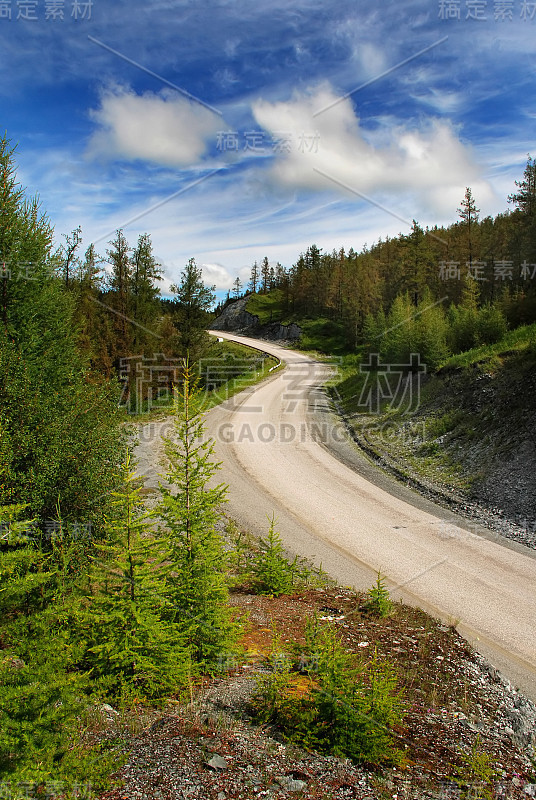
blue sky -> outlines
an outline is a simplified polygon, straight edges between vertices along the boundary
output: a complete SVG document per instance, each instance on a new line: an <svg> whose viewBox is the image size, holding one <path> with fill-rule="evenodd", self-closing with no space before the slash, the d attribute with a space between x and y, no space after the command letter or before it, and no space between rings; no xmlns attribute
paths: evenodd
<svg viewBox="0 0 536 800"><path fill-rule="evenodd" d="M222 292L229 288L237 274L247 282L252 262L265 256L288 267L313 242L326 251L341 247L359 249L383 236L407 232L414 217L424 226L453 222L466 186L470 186L483 215L503 211L533 147L536 112L536 3L523 0L415 0L392 2L285 0L92 0L92 5L78 0L0 0L0 125L18 146L19 178L32 194L38 192L61 242L61 236L81 224L85 246L93 240L102 254L115 229L121 226L132 245L142 231L151 233L155 251L165 268L165 289L192 256L202 266L205 278Z"/></svg>

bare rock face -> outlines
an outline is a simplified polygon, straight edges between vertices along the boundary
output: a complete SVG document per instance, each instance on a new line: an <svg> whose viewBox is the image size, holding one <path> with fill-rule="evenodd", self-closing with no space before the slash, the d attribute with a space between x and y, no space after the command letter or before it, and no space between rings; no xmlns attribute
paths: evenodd
<svg viewBox="0 0 536 800"><path fill-rule="evenodd" d="M248 297L243 297L227 305L222 312L211 325L212 329L217 330L239 332L247 331L252 333L260 328L259 318L246 311L246 306L248 301Z"/></svg>
<svg viewBox="0 0 536 800"><path fill-rule="evenodd" d="M301 335L301 329L295 322L285 326L279 322L272 322L265 325L260 324L258 316L249 313L246 308L249 297L243 297L227 305L222 312L210 326L214 330L237 332L273 341L297 341Z"/></svg>

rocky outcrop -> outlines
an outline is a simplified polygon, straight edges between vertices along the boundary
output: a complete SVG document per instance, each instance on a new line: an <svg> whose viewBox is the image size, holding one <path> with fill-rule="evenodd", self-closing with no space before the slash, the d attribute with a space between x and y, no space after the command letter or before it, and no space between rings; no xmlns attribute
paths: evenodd
<svg viewBox="0 0 536 800"><path fill-rule="evenodd" d="M212 330L216 330L237 332L273 341L297 341L301 335L301 329L295 322L285 326L279 322L272 322L261 326L258 316L252 314L246 310L249 297L244 297L226 305L222 312L211 325Z"/></svg>
<svg viewBox="0 0 536 800"><path fill-rule="evenodd" d="M258 330L263 332L259 334L262 338L270 340L284 340L295 341L299 339L301 335L301 328L295 323L291 323L288 325L284 325L278 322L274 322L260 327Z"/></svg>
<svg viewBox="0 0 536 800"><path fill-rule="evenodd" d="M248 312L246 308L248 297L244 297L227 304L220 315L211 324L211 328L215 330L242 332L246 331L251 333L261 327L258 317Z"/></svg>

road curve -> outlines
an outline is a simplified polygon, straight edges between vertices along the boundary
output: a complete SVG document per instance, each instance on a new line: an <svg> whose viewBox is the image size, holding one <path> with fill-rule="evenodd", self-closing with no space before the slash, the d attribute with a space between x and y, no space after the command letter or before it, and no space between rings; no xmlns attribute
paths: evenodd
<svg viewBox="0 0 536 800"><path fill-rule="evenodd" d="M326 398L320 390L329 369L306 355L268 343L219 332L213 334L259 348L287 363L268 380L237 395L212 410L207 417L208 432L214 439L222 468L217 477L229 485L228 513L255 533L266 533L268 516L275 514L282 540L290 551L312 559L342 584L361 589L370 587L378 569L386 576L393 597L419 606L452 624L513 683L536 701L536 652L534 630L536 615L536 560L534 551L486 538L464 528L464 521L390 481L371 482L332 454L343 437L342 427L326 410Z"/></svg>

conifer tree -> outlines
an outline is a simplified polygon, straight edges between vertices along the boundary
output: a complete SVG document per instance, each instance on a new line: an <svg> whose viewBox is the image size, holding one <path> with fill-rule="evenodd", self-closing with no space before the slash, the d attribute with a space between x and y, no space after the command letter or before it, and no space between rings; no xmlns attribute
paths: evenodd
<svg viewBox="0 0 536 800"><path fill-rule="evenodd" d="M529 155L526 166L524 171L523 180L514 182L518 189L518 191L509 195L508 201L515 204L517 208L529 217L533 217L536 213L536 160Z"/></svg>
<svg viewBox="0 0 536 800"><path fill-rule="evenodd" d="M259 279L259 271L257 261L255 261L252 267L250 279L249 288L252 293L256 293L258 285Z"/></svg>
<svg viewBox="0 0 536 800"><path fill-rule="evenodd" d="M262 288L262 292L267 293L270 288L270 267L268 258L265 256L262 261L261 268Z"/></svg>
<svg viewBox="0 0 536 800"><path fill-rule="evenodd" d="M177 693L184 687L190 668L188 650L183 643L184 638L176 622L169 619L169 611L166 607L166 550L164 541L152 536L128 455L122 470L122 488L112 493L115 515L107 524L108 540L96 545L90 579L95 590L84 616L88 645L83 663L101 683L107 692L124 700L148 697L155 698L167 693Z"/></svg>
<svg viewBox="0 0 536 800"><path fill-rule="evenodd" d="M447 326L443 307L434 303L430 292L425 290L422 300L417 309L418 313L416 320L416 351L420 354L421 362L427 366L428 370L435 370L449 354L447 343Z"/></svg>
<svg viewBox="0 0 536 800"><path fill-rule="evenodd" d="M467 232L468 250L468 255L469 267L471 268L473 260L473 243L474 231L478 222L478 217L480 210L476 207L476 203L473 197L470 187L466 187L464 198L458 211L460 217L465 226Z"/></svg>
<svg viewBox="0 0 536 800"><path fill-rule="evenodd" d="M515 182L518 191L512 194L508 197L508 201L515 204L521 217L522 243L522 256L532 262L536 261L536 160L529 155L526 166L524 171L523 180Z"/></svg>
<svg viewBox="0 0 536 800"><path fill-rule="evenodd" d="M239 277L238 275L233 283L233 289L235 298L238 299L240 296L242 289L242 283Z"/></svg>
<svg viewBox="0 0 536 800"><path fill-rule="evenodd" d="M81 709L80 696L83 680L77 673L69 674L75 649L72 645L66 619L69 601L59 591L63 578L60 567L54 557L43 552L34 540L33 520L18 518L28 510L23 504L0 506L0 690L0 777L40 780L48 776L67 745L69 729Z"/></svg>
<svg viewBox="0 0 536 800"><path fill-rule="evenodd" d="M130 353L131 338L130 327L128 316L131 311L131 305L130 298L131 294L132 264L130 258L130 248L122 230L118 229L114 240L110 242L110 249L106 250L109 262L112 266L112 273L110 278L111 304L114 311L116 338L115 348L116 352L116 358L125 357Z"/></svg>
<svg viewBox="0 0 536 800"><path fill-rule="evenodd" d="M102 316L103 309L98 300L102 284L101 259L96 252L94 245L90 244L86 250L84 258L81 264L73 292L75 297L75 317L77 329L78 344L83 354L89 359L91 366L110 377L110 372L107 357L102 358L106 345L105 329Z"/></svg>
<svg viewBox="0 0 536 800"><path fill-rule="evenodd" d="M155 281L161 280L161 269L153 253L151 238L148 234L141 234L132 257L133 268L132 279L134 327L133 331L133 348L135 355L143 351L145 347L154 348L155 338L150 332L151 327L156 327L159 312L158 299L160 291Z"/></svg>
<svg viewBox="0 0 536 800"><path fill-rule="evenodd" d="M82 240L82 235L81 227L79 226L69 234L64 234L65 242L61 249L60 257L62 262L61 269L62 274L66 289L70 288L74 278L75 268L79 263L76 255L77 251L81 244Z"/></svg>
<svg viewBox="0 0 536 800"><path fill-rule="evenodd" d="M76 328L73 320L75 299L56 277L57 262L51 254L53 231L36 198L27 200L15 177L14 150L5 136L0 141L0 185L3 212L0 216L0 260L6 267L6 279L2 284L2 324L0 334L0 451L10 453L10 463L0 486L0 504L28 503L29 514L43 520L52 519L59 496L66 519L99 525L105 510L107 490L120 447L121 434L118 427L117 389L90 372L77 346Z"/></svg>
<svg viewBox="0 0 536 800"><path fill-rule="evenodd" d="M171 290L175 293L174 303L175 309L174 320L178 351L182 357L187 357L191 364L198 359L208 340L205 330L209 317L209 312L215 301L214 286L206 287L203 281L201 268L196 265L195 259L191 258L181 274L181 284L171 286Z"/></svg>
<svg viewBox="0 0 536 800"><path fill-rule="evenodd" d="M407 293L396 297L387 318L387 327L381 339L381 353L390 364L409 364L411 353L415 351L416 344L415 327L415 315L416 311Z"/></svg>
<svg viewBox="0 0 536 800"><path fill-rule="evenodd" d="M477 330L478 318L478 304L480 292L477 282L473 279L471 275L465 275L463 282L463 286L461 302L459 306L450 310L449 317L451 324L451 330L450 334L451 342L451 349L455 352L460 352L473 348L478 342Z"/></svg>
<svg viewBox="0 0 536 800"><path fill-rule="evenodd" d="M172 572L168 578L166 595L172 605L170 617L184 632L195 659L208 666L214 663L220 653L228 649L233 636L233 627L230 621L226 575L226 560L222 541L216 530L216 524L220 516L219 507L225 500L227 488L222 484L209 487L209 482L220 466L214 460L214 441L205 437L200 391L191 367L186 363L181 384L174 392L174 406L173 435L166 440L166 454L169 460L169 466L166 474L167 484L160 484L162 499L154 514L165 523Z"/></svg>

